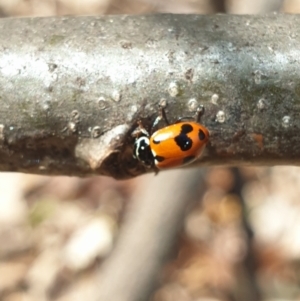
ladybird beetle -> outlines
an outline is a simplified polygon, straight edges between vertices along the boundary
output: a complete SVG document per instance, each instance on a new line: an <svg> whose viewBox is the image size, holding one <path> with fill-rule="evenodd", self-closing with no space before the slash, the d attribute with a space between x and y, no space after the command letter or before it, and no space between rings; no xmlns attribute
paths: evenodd
<svg viewBox="0 0 300 301"><path fill-rule="evenodd" d="M169 123L164 109L162 107L160 116L156 118L151 130L156 126L159 121L163 118L167 125L151 134L144 128L141 122L138 123L139 127L131 134L136 137L136 139L134 144L133 157L142 162L146 167L151 168L155 167L159 169L164 169L186 165L192 162L200 157L209 139L209 130L199 123L201 117L204 111L203 105L197 111L195 121L184 121L184 119L192 119L187 117L181 118L172 124Z"/></svg>

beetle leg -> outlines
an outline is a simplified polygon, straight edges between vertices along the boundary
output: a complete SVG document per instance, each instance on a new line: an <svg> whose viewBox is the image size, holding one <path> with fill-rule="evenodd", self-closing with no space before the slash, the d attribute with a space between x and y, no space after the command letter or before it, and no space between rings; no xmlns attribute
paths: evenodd
<svg viewBox="0 0 300 301"><path fill-rule="evenodd" d="M162 119L164 120L167 125L170 125L169 121L168 121L164 107L160 105L159 107L160 111L160 114L158 115L153 123L151 130L151 133L153 133L153 130Z"/></svg>
<svg viewBox="0 0 300 301"><path fill-rule="evenodd" d="M155 175L155 176L158 175L158 174L160 170L154 165L153 168Z"/></svg>
<svg viewBox="0 0 300 301"><path fill-rule="evenodd" d="M202 105L200 105L197 109L195 116L195 121L199 123L200 123L201 118L203 115L205 111L204 106Z"/></svg>
<svg viewBox="0 0 300 301"><path fill-rule="evenodd" d="M161 115L167 125L170 125L170 122L168 121L164 107L160 107L161 111Z"/></svg>

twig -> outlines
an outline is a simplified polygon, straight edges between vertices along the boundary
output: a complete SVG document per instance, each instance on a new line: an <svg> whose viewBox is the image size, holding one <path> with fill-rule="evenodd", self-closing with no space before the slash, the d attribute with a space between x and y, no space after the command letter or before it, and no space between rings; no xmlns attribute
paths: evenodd
<svg viewBox="0 0 300 301"><path fill-rule="evenodd" d="M132 139L128 139L131 130L136 124L136 118L154 118L157 113L157 105L163 98L168 102L167 112L170 120L175 120L180 116L192 115L199 104L204 104L206 111L203 121L210 131L211 136L207 154L200 163L208 165L223 164L239 165L250 164L263 165L300 164L300 120L299 71L300 17L296 15L277 15L265 16L247 16L215 15L211 16L187 15L112 16L21 19L0 19L0 171L19 171L32 173L81 175L102 174L120 178L128 178L147 171L132 158Z"/></svg>
<svg viewBox="0 0 300 301"><path fill-rule="evenodd" d="M144 185L141 186L135 197L133 206L130 211L122 230L114 252L104 265L100 271L100 279L97 288L99 292L98 301L141 301L148 300L149 296L157 284L159 272L173 249L174 240L182 226L184 216L191 201L196 201L199 196L200 192L203 193L204 187L203 179L204 171L194 169L187 171L176 171L163 173L148 181L143 181Z"/></svg>
<svg viewBox="0 0 300 301"><path fill-rule="evenodd" d="M235 300L254 301L258 301L262 300L262 293L259 287L258 282L256 271L257 264L256 261L253 242L254 238L254 234L248 219L246 204L242 194L243 184L244 186L244 181L240 172L238 168L233 168L232 171L235 180L235 184L231 192L236 194L240 200L240 204L242 208L242 224L245 236L246 253L242 261L236 264L237 282L233 294L235 296Z"/></svg>

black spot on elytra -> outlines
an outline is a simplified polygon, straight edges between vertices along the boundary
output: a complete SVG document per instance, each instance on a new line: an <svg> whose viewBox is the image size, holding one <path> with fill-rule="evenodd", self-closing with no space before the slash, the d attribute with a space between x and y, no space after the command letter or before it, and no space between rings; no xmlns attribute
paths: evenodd
<svg viewBox="0 0 300 301"><path fill-rule="evenodd" d="M182 162L184 164L186 164L194 160L195 158L195 156L188 156L184 158Z"/></svg>
<svg viewBox="0 0 300 301"><path fill-rule="evenodd" d="M200 129L198 133L198 136L200 140L204 140L206 137L204 132Z"/></svg>
<svg viewBox="0 0 300 301"><path fill-rule="evenodd" d="M193 131L193 127L189 124L183 124L181 127L181 134L186 134Z"/></svg>
<svg viewBox="0 0 300 301"><path fill-rule="evenodd" d="M181 131L179 135L174 138L175 141L182 151L187 151L191 149L193 142L187 135L189 133L193 131L193 127L189 124L183 124L181 127Z"/></svg>
<svg viewBox="0 0 300 301"><path fill-rule="evenodd" d="M153 143L156 144L160 144L161 142L162 141L158 140L153 139Z"/></svg>
<svg viewBox="0 0 300 301"><path fill-rule="evenodd" d="M164 157L160 156L155 156L155 158L153 158L159 162L162 162L166 159Z"/></svg>
<svg viewBox="0 0 300 301"><path fill-rule="evenodd" d="M192 146L192 139L191 139L185 134L181 134L177 136L174 139L176 143L180 148L183 151L188 151Z"/></svg>

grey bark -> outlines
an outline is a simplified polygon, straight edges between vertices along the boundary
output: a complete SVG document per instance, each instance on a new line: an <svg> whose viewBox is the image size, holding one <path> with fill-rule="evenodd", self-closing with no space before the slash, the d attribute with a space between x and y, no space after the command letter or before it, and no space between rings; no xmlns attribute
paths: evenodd
<svg viewBox="0 0 300 301"><path fill-rule="evenodd" d="M182 15L117 16L10 19L0 19L0 171L19 171L32 173L82 175L102 174L124 179L147 171L132 156L132 140L130 133L139 118L147 123L156 116L158 102L166 99L169 119L174 120L180 116L192 115L198 104L204 104L206 111L202 121L209 129L211 136L206 154L199 163L204 165L227 164L235 165L250 164L263 165L286 164L298 165L300 161L299 119L300 103L300 74L299 43L300 16L275 14L267 16L246 16L216 15L212 16Z"/></svg>

